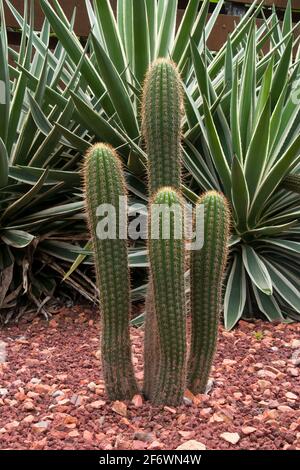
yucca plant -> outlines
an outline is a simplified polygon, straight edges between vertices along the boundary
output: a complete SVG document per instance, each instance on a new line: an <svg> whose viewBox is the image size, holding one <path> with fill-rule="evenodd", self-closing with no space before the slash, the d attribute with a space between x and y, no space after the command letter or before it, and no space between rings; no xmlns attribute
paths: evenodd
<svg viewBox="0 0 300 470"><path fill-rule="evenodd" d="M176 33L177 2L118 0L116 17L108 0L85 1L93 33L84 47L73 32L72 21L67 19L58 1L40 0L46 19L46 29L50 27L59 39L56 54L48 53L49 66L53 79L44 91L50 103L63 105L62 95L74 104L73 127L64 130L64 139L71 139L74 147L77 135L81 141L76 143L79 151L63 170L75 168L85 145L95 139L108 142L117 149L127 167L127 185L135 200L147 199L144 175L147 156L143 149L141 137L140 103L142 82L149 63L155 58L167 56L177 63L184 82L185 102L185 116L183 130L183 161L185 169L183 193L192 203L197 201L199 193L211 189L222 190L231 202L235 219L235 233L230 242L233 248L228 272L225 305L225 323L228 328L232 327L241 315L263 313L271 320L281 320L288 316L296 318L299 311L299 272L297 266L299 254L299 200L297 195L279 188L281 181L296 165L299 153L297 135L299 131L299 106L291 97L297 80L299 51L293 37L291 6L288 1L284 20L281 25L274 8L268 18L264 17L262 4L254 2L237 24L224 46L217 52L208 50L207 41L223 4L219 1L208 22L207 15L210 1L190 0L182 20ZM132 266L146 266L145 247L141 244L134 246L129 258ZM80 262L90 263L89 249L87 244L69 272L69 280L76 276ZM7 2L28 39L31 28L8 0ZM33 48L45 57L45 45L41 35L32 33ZM28 86L35 92L38 81L37 75L27 71L24 75L31 78ZM14 80L25 70L17 65L8 70ZM138 297L146 292L145 286L141 286L134 294ZM262 18L260 25L254 28L254 20L259 14ZM56 243L56 249L65 255L67 251ZM19 56L10 51L17 61ZM68 85L75 74L73 84Z"/></svg>
<svg viewBox="0 0 300 470"><path fill-rule="evenodd" d="M242 315L249 316L263 314L271 321L281 321L288 317L299 320L300 308L299 271L300 249L299 227L300 209L299 195L283 190L285 178L300 162L300 101L295 98L299 67L299 53L298 40L294 38L292 31L291 10L289 2L282 27L274 23L270 30L270 44L264 54L258 47L258 30L254 22L250 27L245 44L245 54L240 58L235 56L231 39L226 43L226 57L223 72L217 75L207 73L214 69L216 58L210 58L205 51L201 54L195 43L191 40L191 50L193 55L194 75L190 87L191 104L197 113L196 124L186 136L186 149L185 154L187 166L192 176L191 184L194 191L213 189L222 190L231 202L235 234L231 241L231 261L228 272L224 306L225 326L230 330ZM274 49L275 35L281 39Z"/></svg>
<svg viewBox="0 0 300 470"><path fill-rule="evenodd" d="M66 54L59 44L53 52L48 51L50 32L49 21L45 20L41 33L37 34L33 28L34 3L29 6L25 1L23 17L14 10L20 24L24 25L19 52L14 51L8 44L3 5L1 1L0 8L1 25L0 36L0 321L8 321L14 314L17 319L32 304L36 313L42 312L48 318L48 308L47 304L64 274L65 267L77 258L76 239L80 244L85 238L85 222L81 212L83 205L81 197L76 188L80 186L80 177L78 171L81 153L91 145L85 129L79 128L73 119L75 108L68 94L68 89L74 89L77 76L68 72ZM67 281L66 285L78 290L92 301L94 288L79 270L75 276Z"/></svg>
<svg viewBox="0 0 300 470"><path fill-rule="evenodd" d="M105 138L114 143L115 133L124 138L127 144L122 150L130 172L141 179L147 156L143 150L139 129L128 129L128 118L140 128L138 112L141 84L148 62L153 58L169 54L177 62L185 84L185 117L183 131L183 161L185 169L183 192L190 201L196 202L199 193L213 189L224 192L231 203L234 221L234 234L231 238L232 253L227 273L224 318L226 327L231 329L241 316L251 317L264 314L270 321L283 320L287 317L298 318L299 306L299 197L282 189L280 185L284 177L296 167L299 155L299 102L294 100L298 79L299 48L293 34L291 5L288 1L283 24L279 22L275 8L267 20L263 15L262 6L254 2L219 52L211 52L205 44L216 16L205 25L208 2L203 2L201 14L195 19L200 2L189 2L184 19L174 41L175 10L171 10L164 16L161 2L138 2L137 8L132 9L132 2L119 1L116 21L107 2L94 2L94 8L87 2L89 14L94 33L91 46L91 60L101 75L104 88L103 99L109 97L115 114L111 114L103 103L93 106L91 97L74 98L76 106L88 127L90 121L103 136L103 123L99 116L111 115L110 123L114 129L105 129ZM70 34L67 39L62 23L55 18L49 4L44 0L43 7L54 29L71 53L75 40ZM115 33L113 46L108 40L108 18ZM145 198L146 194L141 185L138 192L131 186L137 197ZM122 95L124 100L119 111L114 97ZM263 21L258 28L255 19L262 12ZM128 111L127 116L122 115L125 101ZM116 53L119 49L123 62L117 60Z"/></svg>

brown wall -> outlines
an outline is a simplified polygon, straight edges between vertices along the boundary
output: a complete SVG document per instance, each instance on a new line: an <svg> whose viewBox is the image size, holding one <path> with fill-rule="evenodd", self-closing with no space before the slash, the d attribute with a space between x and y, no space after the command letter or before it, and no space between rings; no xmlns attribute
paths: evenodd
<svg viewBox="0 0 300 470"><path fill-rule="evenodd" d="M70 18L75 7L77 11L75 27L76 34L85 38L88 35L90 28L84 0L61 0L61 4L68 18ZM215 27L208 42L209 46L212 50L217 50L222 46L226 39L228 34L234 29L234 25L238 20L238 18L233 16L220 14ZM40 30L43 20L43 14L41 10L39 1L35 1L36 8L35 13L35 28ZM18 28L18 25L9 10L7 6L5 8L7 27ZM287 3L287 0L265 0L264 4L269 5L275 3L277 6L285 8ZM9 42L12 44L18 44L21 36L15 32L10 32L9 37ZM14 6L21 12L23 11L24 1L22 0L11 0ZM179 11L179 18L183 15L184 11L183 9L186 5L188 0L179 0L179 7L182 7ZM234 3L245 4L253 3L253 0L230 0ZM293 8L296 8L300 10L300 0L292 0ZM116 0L111 0L114 8L116 5Z"/></svg>

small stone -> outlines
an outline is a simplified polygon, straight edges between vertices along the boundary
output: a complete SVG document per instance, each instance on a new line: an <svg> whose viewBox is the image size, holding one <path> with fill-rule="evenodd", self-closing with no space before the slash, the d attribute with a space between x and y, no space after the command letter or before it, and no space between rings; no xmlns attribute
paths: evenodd
<svg viewBox="0 0 300 470"><path fill-rule="evenodd" d="M127 415L127 405L123 402L119 401L115 401L112 407L112 410L116 413L122 416L126 417Z"/></svg>
<svg viewBox="0 0 300 470"><path fill-rule="evenodd" d="M26 423L32 423L35 419L36 418L32 415L29 415L25 417L22 421Z"/></svg>
<svg viewBox="0 0 300 470"><path fill-rule="evenodd" d="M139 380L143 380L144 375L143 371L140 371L136 373L136 379Z"/></svg>
<svg viewBox="0 0 300 470"><path fill-rule="evenodd" d="M132 450L145 450L145 442L139 440L135 440L134 442L133 440L132 446Z"/></svg>
<svg viewBox="0 0 300 470"><path fill-rule="evenodd" d="M71 400L70 398L70 402L76 407L81 406L82 402L82 397L79 395L72 395Z"/></svg>
<svg viewBox="0 0 300 470"><path fill-rule="evenodd" d="M227 366L231 366L237 363L237 361L236 360L228 359L224 359L223 361L223 365Z"/></svg>
<svg viewBox="0 0 300 470"><path fill-rule="evenodd" d="M92 441L94 437L92 432L85 430L83 433L83 439L90 442Z"/></svg>
<svg viewBox="0 0 300 470"><path fill-rule="evenodd" d="M175 408L167 406L164 406L164 410L171 413L172 414L176 414L177 412L177 410Z"/></svg>
<svg viewBox="0 0 300 470"><path fill-rule="evenodd" d="M93 402L89 405L93 408L96 409L98 409L102 407L106 404L106 402L102 400L98 400Z"/></svg>
<svg viewBox="0 0 300 470"><path fill-rule="evenodd" d="M68 379L68 375L66 374L59 374L56 376L59 381L66 381Z"/></svg>
<svg viewBox="0 0 300 470"><path fill-rule="evenodd" d="M97 386L94 382L90 382L87 386L88 389L92 391L95 391L97 387Z"/></svg>
<svg viewBox="0 0 300 470"><path fill-rule="evenodd" d="M276 378L277 373L276 375L275 373L268 370L267 370L262 369L257 372L257 376L261 378L274 378L272 379Z"/></svg>
<svg viewBox="0 0 300 470"><path fill-rule="evenodd" d="M290 375L294 377L298 377L299 376L299 372L298 369L294 368L288 368L287 371Z"/></svg>
<svg viewBox="0 0 300 470"><path fill-rule="evenodd" d="M272 386L271 382L263 379L261 379L257 381L257 386L258 384L259 388L263 389L267 389L267 388Z"/></svg>
<svg viewBox="0 0 300 470"><path fill-rule="evenodd" d="M300 348L300 340L298 339L293 339L289 344L289 345L292 349L296 349Z"/></svg>
<svg viewBox="0 0 300 470"><path fill-rule="evenodd" d="M238 441L239 443L240 438L240 435L237 433L224 432L219 436L226 441L234 445L235 443L236 445Z"/></svg>
<svg viewBox="0 0 300 470"><path fill-rule="evenodd" d="M164 445L158 441L156 440L154 441L148 446L148 450L159 450L164 448Z"/></svg>
<svg viewBox="0 0 300 470"><path fill-rule="evenodd" d="M200 412L200 416L204 417L208 417L212 412L212 408L210 407L206 407L208 408L203 408Z"/></svg>
<svg viewBox="0 0 300 470"><path fill-rule="evenodd" d="M34 404L31 400L26 400L23 405L23 409L26 411L32 411L36 409L35 405Z"/></svg>
<svg viewBox="0 0 300 470"><path fill-rule="evenodd" d="M206 450L206 445L196 440L190 440L183 443L176 448L176 450Z"/></svg>
<svg viewBox="0 0 300 470"><path fill-rule="evenodd" d="M94 352L94 354L96 358L96 359L100 359L101 357L101 352L102 351L98 350Z"/></svg>
<svg viewBox="0 0 300 470"><path fill-rule="evenodd" d="M36 378L35 377L31 379L30 382L32 384L38 384L42 381L40 380L42 379Z"/></svg>
<svg viewBox="0 0 300 470"><path fill-rule="evenodd" d="M186 439L190 439L194 436L194 432L192 431L178 431L178 432L182 437Z"/></svg>
<svg viewBox="0 0 300 470"><path fill-rule="evenodd" d="M66 405L70 403L70 400L68 399L64 399L57 401L57 404L61 406Z"/></svg>
<svg viewBox="0 0 300 470"><path fill-rule="evenodd" d="M42 433L46 431L48 429L49 425L49 421L41 421L37 423L32 425L32 428L35 433Z"/></svg>
<svg viewBox="0 0 300 470"><path fill-rule="evenodd" d="M53 319L49 321L49 326L52 328L57 328L58 324L56 320Z"/></svg>
<svg viewBox="0 0 300 470"><path fill-rule="evenodd" d="M257 430L255 427L249 426L245 426L243 427L242 428L242 432L244 435L248 435L251 434Z"/></svg>
<svg viewBox="0 0 300 470"><path fill-rule="evenodd" d="M39 397L39 394L35 392L31 391L30 390L27 394L27 397L31 399L35 399Z"/></svg>
<svg viewBox="0 0 300 470"><path fill-rule="evenodd" d="M134 394L134 398L133 396L132 402L136 408L139 408L143 406L143 399L141 395L137 394L135 396Z"/></svg>
<svg viewBox="0 0 300 470"><path fill-rule="evenodd" d="M154 439L154 437L152 433L135 432L134 435L134 439L137 440L145 442L152 442Z"/></svg>
<svg viewBox="0 0 300 470"><path fill-rule="evenodd" d="M0 388L0 396L4 397L5 396L8 394L8 390L5 388Z"/></svg>
<svg viewBox="0 0 300 470"><path fill-rule="evenodd" d="M64 394L61 390L57 390L52 393L52 397L55 398L59 397L64 396Z"/></svg>
<svg viewBox="0 0 300 470"><path fill-rule="evenodd" d="M11 422L6 424L5 426L6 430L10 431L11 430L18 427L20 423L17 421L13 421Z"/></svg>
<svg viewBox="0 0 300 470"><path fill-rule="evenodd" d="M292 408L286 405L281 405L277 407L277 410L284 413L285 412L295 411Z"/></svg>
<svg viewBox="0 0 300 470"><path fill-rule="evenodd" d="M295 400L299 397L297 395L291 392L288 392L285 394L286 398L293 400Z"/></svg>
<svg viewBox="0 0 300 470"><path fill-rule="evenodd" d="M51 389L52 388L48 385L44 384L39 383L41 384L37 384L34 388L35 392L39 394L48 394Z"/></svg>

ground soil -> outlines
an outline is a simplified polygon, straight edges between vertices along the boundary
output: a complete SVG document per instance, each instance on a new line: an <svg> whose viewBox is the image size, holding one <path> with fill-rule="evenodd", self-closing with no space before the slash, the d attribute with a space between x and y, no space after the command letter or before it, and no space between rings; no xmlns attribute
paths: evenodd
<svg viewBox="0 0 300 470"><path fill-rule="evenodd" d="M220 325L219 344L211 374L213 382L207 395L192 396L187 391L184 404L178 408L166 407L153 407L137 395L132 402L109 402L106 397L101 371L99 352L99 320L97 311L81 307L59 310L49 323L39 317L29 324L11 325L0 330L0 449L138 449L159 449L170 450L182 445L187 448L228 449L300 449L300 324L274 325L260 321L251 324L242 320L234 331L228 333ZM131 333L137 378L141 382L143 373L142 366L142 352L143 330L131 328Z"/></svg>

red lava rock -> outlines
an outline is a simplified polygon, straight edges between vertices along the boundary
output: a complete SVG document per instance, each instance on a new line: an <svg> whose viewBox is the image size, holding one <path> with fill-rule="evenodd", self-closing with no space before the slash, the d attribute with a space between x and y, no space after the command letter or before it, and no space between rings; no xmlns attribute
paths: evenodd
<svg viewBox="0 0 300 470"><path fill-rule="evenodd" d="M7 423L5 427L7 431L13 430L13 429L18 427L20 423L18 422L20 421L16 421L17 420Z"/></svg>
<svg viewBox="0 0 300 470"><path fill-rule="evenodd" d="M137 440L144 442L152 442L154 439L154 437L152 433L136 432L134 434L134 439Z"/></svg>
<svg viewBox="0 0 300 470"><path fill-rule="evenodd" d="M206 450L206 446L202 443L195 440L190 440L183 443L176 448L176 450Z"/></svg>
<svg viewBox="0 0 300 470"><path fill-rule="evenodd" d="M136 408L139 408L143 406L143 399L141 395L135 395L132 400L132 402Z"/></svg>
<svg viewBox="0 0 300 470"><path fill-rule="evenodd" d="M42 433L46 432L49 426L49 422L47 421L41 421L37 423L32 425L32 428L33 432L38 433Z"/></svg>
<svg viewBox="0 0 300 470"><path fill-rule="evenodd" d="M90 402L90 406L95 409L98 409L103 407L106 403L106 402L102 400L97 400L99 401L95 401L91 403Z"/></svg>
<svg viewBox="0 0 300 470"><path fill-rule="evenodd" d="M253 433L256 432L257 428L250 426L245 426L241 428L242 432L244 435L248 435Z"/></svg>
<svg viewBox="0 0 300 470"><path fill-rule="evenodd" d="M146 446L146 443L142 441L138 440L136 440L132 442L132 447L131 445L132 450L145 450Z"/></svg>
<svg viewBox="0 0 300 470"><path fill-rule="evenodd" d="M177 410L175 408L167 406L164 406L164 410L172 414L176 414L177 412Z"/></svg>
<svg viewBox="0 0 300 470"><path fill-rule="evenodd" d="M93 433L89 432L91 431L85 430L83 433L83 438L84 440L89 442L93 441L94 437Z"/></svg>
<svg viewBox="0 0 300 470"><path fill-rule="evenodd" d="M27 416L23 419L24 424L25 423L32 423L35 419L36 418L32 415L29 415Z"/></svg>
<svg viewBox="0 0 300 470"><path fill-rule="evenodd" d="M100 354L98 350L100 327L98 311L75 306L71 308L56 309L56 327L52 327L40 317L33 322L8 325L0 331L0 340L6 343L8 362L0 364L0 449L26 449L39 450L58 449L125 450L129 449L172 450L189 441L196 441L206 445L208 449L230 449L273 450L277 449L300 450L300 414L298 402L300 396L299 371L300 360L297 355L297 349L291 347L300 336L300 324L268 324L259 320L249 324L243 320L232 332L225 332L221 325L218 346L212 371L214 381L212 390L207 394L192 395L189 391L185 391L185 403L178 407L155 407L138 395L130 402L123 403L115 410L116 404L108 401L101 371ZM138 380L143 379L143 329L131 328L134 362ZM231 434L238 433L242 438L233 445L219 436L225 432ZM263 331L264 339L259 342L253 338L253 331ZM90 405L100 401L105 403L99 408ZM142 305L134 314L143 310Z"/></svg>
<svg viewBox="0 0 300 470"><path fill-rule="evenodd" d="M27 400L27 398L23 405L23 409L26 411L32 411L36 409L36 408L33 402L31 401L33 400Z"/></svg>
<svg viewBox="0 0 300 470"><path fill-rule="evenodd" d="M148 446L148 450L157 450L164 449L164 445L160 442L156 440L154 441Z"/></svg>
<svg viewBox="0 0 300 470"><path fill-rule="evenodd" d="M122 416L126 417L127 415L127 405L123 402L119 401L115 401L112 407L112 410L116 413Z"/></svg>

